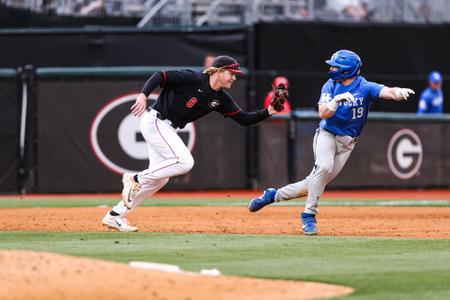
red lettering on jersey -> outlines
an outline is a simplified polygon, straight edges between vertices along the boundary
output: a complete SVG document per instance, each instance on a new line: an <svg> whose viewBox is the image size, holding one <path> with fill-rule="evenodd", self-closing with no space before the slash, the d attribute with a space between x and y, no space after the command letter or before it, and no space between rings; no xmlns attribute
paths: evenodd
<svg viewBox="0 0 450 300"><path fill-rule="evenodd" d="M192 97L186 104L187 107L190 108L191 108L197 103L198 99L196 97Z"/></svg>

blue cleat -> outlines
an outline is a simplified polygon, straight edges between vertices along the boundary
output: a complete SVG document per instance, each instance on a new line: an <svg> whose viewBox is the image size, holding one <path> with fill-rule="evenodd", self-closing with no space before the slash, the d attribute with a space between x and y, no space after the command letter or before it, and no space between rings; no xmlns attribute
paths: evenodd
<svg viewBox="0 0 450 300"><path fill-rule="evenodd" d="M314 214L310 214L306 213L303 212L301 216L302 220L304 234L307 235L316 235L318 234L318 230L316 224L317 223L316 218Z"/></svg>
<svg viewBox="0 0 450 300"><path fill-rule="evenodd" d="M250 201L248 208L250 212L254 212L258 211L263 208L263 207L272 203L275 201L275 196L277 191L278 190L273 188L269 188L264 191L264 193L259 197L255 198Z"/></svg>

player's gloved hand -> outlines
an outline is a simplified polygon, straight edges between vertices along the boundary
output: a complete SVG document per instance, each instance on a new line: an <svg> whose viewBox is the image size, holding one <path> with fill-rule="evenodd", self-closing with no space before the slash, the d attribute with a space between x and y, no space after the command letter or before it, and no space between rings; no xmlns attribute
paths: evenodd
<svg viewBox="0 0 450 300"><path fill-rule="evenodd" d="M289 93L287 88L288 87L283 84L279 84L278 86L272 86L274 94L270 104L271 107L278 112L281 112L285 107L284 105L287 100L289 96Z"/></svg>
<svg viewBox="0 0 450 300"><path fill-rule="evenodd" d="M141 116L144 112L147 106L147 97L145 94L141 93L137 98L135 103L132 105L131 109L131 113L135 116Z"/></svg>
<svg viewBox="0 0 450 300"><path fill-rule="evenodd" d="M396 97L395 99L396 101L400 101L407 100L410 96L411 95L416 93L411 89L407 88L395 88L394 92Z"/></svg>
<svg viewBox="0 0 450 300"><path fill-rule="evenodd" d="M332 111L336 111L338 107L340 102L356 102L356 101L353 95L349 92L347 92L337 95L329 102L327 104L328 109Z"/></svg>

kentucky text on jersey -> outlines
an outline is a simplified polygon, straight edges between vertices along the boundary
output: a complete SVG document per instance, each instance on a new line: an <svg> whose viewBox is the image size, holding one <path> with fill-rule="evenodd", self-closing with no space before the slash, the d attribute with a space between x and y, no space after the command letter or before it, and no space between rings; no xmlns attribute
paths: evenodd
<svg viewBox="0 0 450 300"><path fill-rule="evenodd" d="M325 104L333 99L336 95L349 92L355 97L356 102L341 102L334 116L327 119L323 119L320 123L320 127L336 135L347 135L353 137L358 137L365 125L367 118L368 112L373 101L379 99L381 90L384 85L368 81L363 76L358 76L350 85L345 86L338 82L330 79L322 86L321 97L318 104Z"/></svg>

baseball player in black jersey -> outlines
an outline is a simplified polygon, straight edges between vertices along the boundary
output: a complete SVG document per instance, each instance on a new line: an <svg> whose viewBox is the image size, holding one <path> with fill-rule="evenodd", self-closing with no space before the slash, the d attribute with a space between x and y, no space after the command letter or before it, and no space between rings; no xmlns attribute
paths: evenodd
<svg viewBox="0 0 450 300"><path fill-rule="evenodd" d="M201 72L190 70L173 70L156 72L147 80L139 96L131 108L132 115L141 116L141 131L148 145L149 157L149 168L136 174L124 173L122 180L123 184L122 199L102 220L104 225L122 231L138 231L137 227L129 225L126 215L140 204L145 197L149 197L162 188L168 181L170 177L184 174L191 170L194 164L194 160L190 152L176 132L176 128L183 128L188 123L196 120L215 110L244 126L252 125L278 113L272 106L256 112L243 112L232 98L224 89L230 89L236 78L236 74L242 74L239 64L234 58L227 56L217 56L211 67ZM147 107L147 99L150 94L158 86L163 88L155 104L151 107Z"/></svg>

